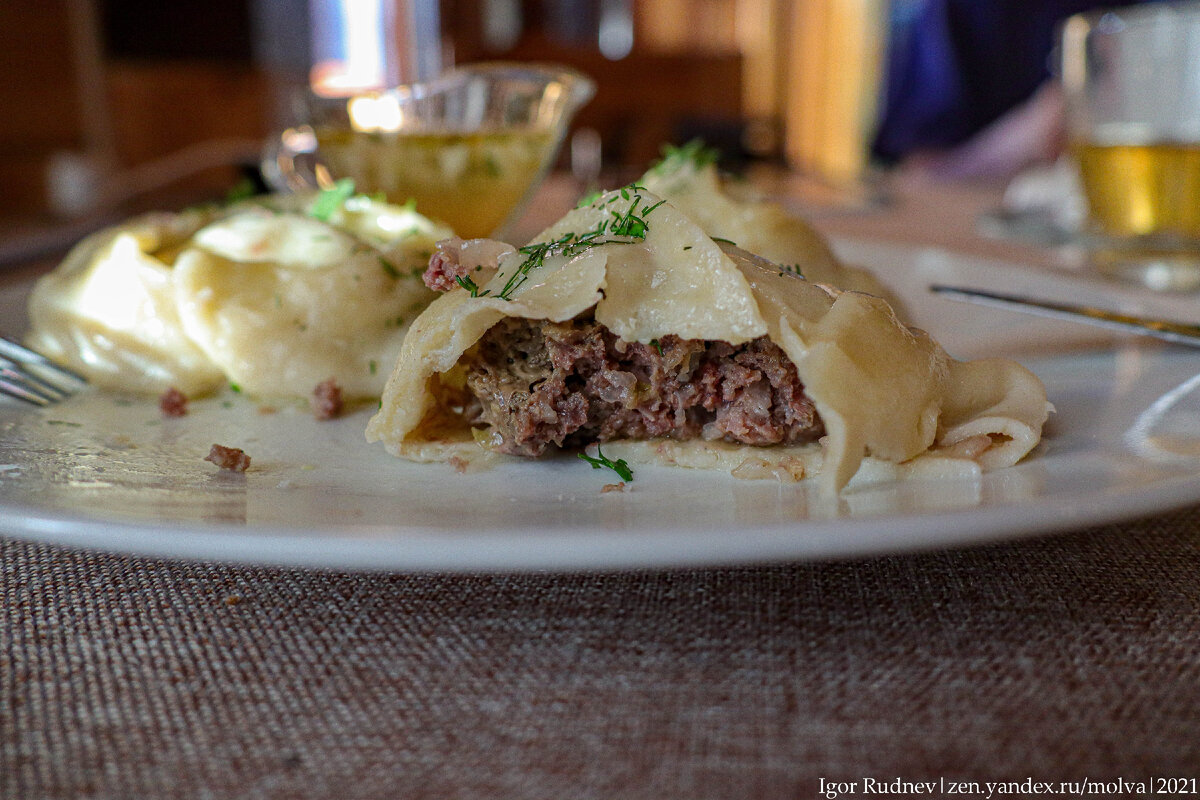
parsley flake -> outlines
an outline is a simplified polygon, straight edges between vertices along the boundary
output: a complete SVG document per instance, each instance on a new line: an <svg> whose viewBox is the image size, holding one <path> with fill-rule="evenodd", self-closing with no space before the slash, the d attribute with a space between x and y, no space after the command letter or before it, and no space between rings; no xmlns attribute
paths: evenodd
<svg viewBox="0 0 1200 800"><path fill-rule="evenodd" d="M318 195L309 213L311 217L324 222L328 222L333 213L339 209L355 193L355 183L353 179L344 178L335 182L333 186L322 190Z"/></svg>

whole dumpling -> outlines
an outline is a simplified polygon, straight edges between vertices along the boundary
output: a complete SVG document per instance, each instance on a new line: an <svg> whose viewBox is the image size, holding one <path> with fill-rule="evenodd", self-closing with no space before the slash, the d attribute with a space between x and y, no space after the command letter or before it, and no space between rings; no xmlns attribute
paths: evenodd
<svg viewBox="0 0 1200 800"><path fill-rule="evenodd" d="M159 393L172 386L190 396L211 393L231 383L248 392L271 397L308 397L316 385L333 378L347 398L378 397L408 325L435 296L419 279L436 241L453 233L405 206L392 205L363 196L277 195L233 205L141 216L90 236L75 247L57 268L36 283L29 304L31 328L25 339L31 347L76 370L99 386L137 393Z"/></svg>
<svg viewBox="0 0 1200 800"><path fill-rule="evenodd" d="M72 249L57 268L37 281L28 304L31 326L25 342L35 350L83 374L96 385L134 392L159 392L172 385L191 395L211 391L224 384L223 372L184 331L176 309L173 265L180 248L215 215L213 211L191 211L178 214L165 212L144 215L87 237Z"/></svg>
<svg viewBox="0 0 1200 800"><path fill-rule="evenodd" d="M306 396L318 383L333 378L347 397L377 397L383 388L387 366L395 359L407 327L435 296L419 278L436 241L451 233L412 211L356 197L326 222L303 213L254 207L198 230L175 264L175 300L185 332L234 385L249 393L264 396Z"/></svg>

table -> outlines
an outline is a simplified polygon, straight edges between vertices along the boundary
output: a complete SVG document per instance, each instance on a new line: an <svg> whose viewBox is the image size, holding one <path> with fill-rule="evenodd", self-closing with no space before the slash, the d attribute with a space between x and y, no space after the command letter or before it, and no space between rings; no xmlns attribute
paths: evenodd
<svg viewBox="0 0 1200 800"><path fill-rule="evenodd" d="M1066 795L1076 788L1116 796L1140 796L1164 788L1200 793L1200 684L1200 506L1079 532L974 548L852 560L753 567L553 574L375 574L161 560L0 539L0 797L197 798L765 798L992 793ZM829 234L889 237L1053 261L1058 254L977 237L971 219L995 196L967 186L906 196L880 212L818 216L817 223Z"/></svg>

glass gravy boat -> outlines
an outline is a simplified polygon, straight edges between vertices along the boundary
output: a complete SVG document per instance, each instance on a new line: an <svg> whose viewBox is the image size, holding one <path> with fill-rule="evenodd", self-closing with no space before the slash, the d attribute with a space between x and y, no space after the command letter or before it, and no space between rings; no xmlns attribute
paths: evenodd
<svg viewBox="0 0 1200 800"><path fill-rule="evenodd" d="M262 165L264 179L273 190L285 192L308 191L331 187L340 179L351 178L359 194L383 193L392 203L414 202L418 212L447 224L461 237L502 236L507 228L517 219L554 162L574 114L595 94L595 82L578 72L558 65L487 62L458 67L431 81L345 97L323 97L311 92L304 98L303 125L288 129L269 143Z"/></svg>

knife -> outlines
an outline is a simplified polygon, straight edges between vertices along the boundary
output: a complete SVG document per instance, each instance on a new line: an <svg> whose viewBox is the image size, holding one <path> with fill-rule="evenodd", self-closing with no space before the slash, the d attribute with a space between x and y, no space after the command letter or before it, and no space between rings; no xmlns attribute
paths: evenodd
<svg viewBox="0 0 1200 800"><path fill-rule="evenodd" d="M1084 305L1056 302L1020 296L997 293L975 289L934 284L929 287L932 292L957 300L983 305L1020 311L1041 316L1085 323L1113 330L1149 336L1173 343L1200 348L1200 326L1173 321L1129 315Z"/></svg>

